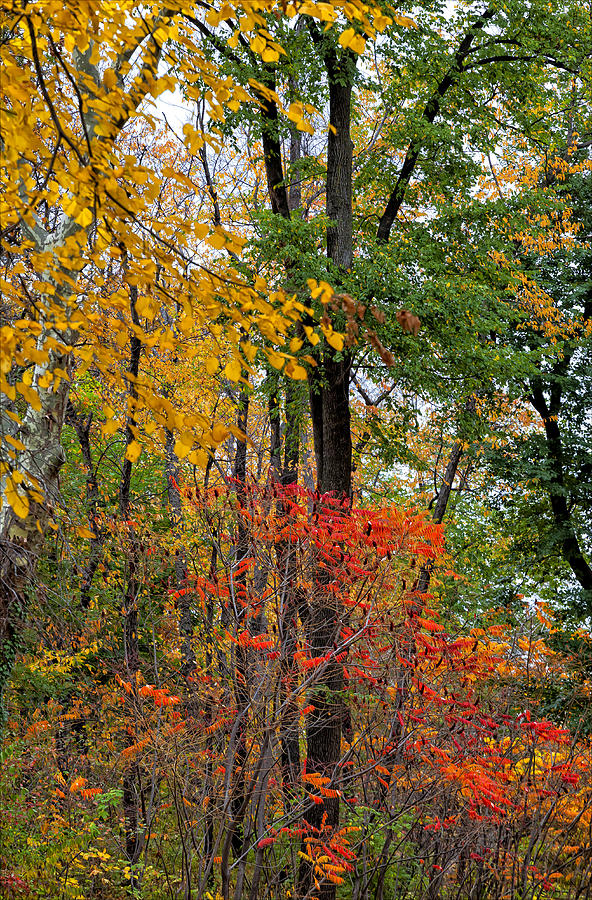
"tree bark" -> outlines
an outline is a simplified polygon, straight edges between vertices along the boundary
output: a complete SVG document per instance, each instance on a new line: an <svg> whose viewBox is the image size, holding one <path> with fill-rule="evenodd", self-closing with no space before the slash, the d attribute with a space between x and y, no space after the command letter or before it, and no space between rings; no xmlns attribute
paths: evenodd
<svg viewBox="0 0 592 900"><path fill-rule="evenodd" d="M69 354L51 350L46 364L35 366L32 385L38 394L41 407L37 410L30 405L17 435L26 449L17 453L10 468L34 479L39 487L32 492L25 487L25 482L19 486L27 492L29 504L28 513L25 518L20 518L4 499L0 512L0 718L2 714L2 697L15 660L28 611L28 594L33 578L37 562L43 548L45 531L53 509L59 497L59 471L66 458L60 440L65 417L70 385L66 378L58 379L57 384L46 389L39 386L39 381L45 374L52 373L57 369L68 371L70 366ZM73 334L50 334L44 335L65 344L76 340ZM11 433L13 423L7 418L5 432ZM1 485L3 494L7 476L3 476ZM2 409L2 426L5 419Z"/></svg>
<svg viewBox="0 0 592 900"><path fill-rule="evenodd" d="M78 438L86 471L86 499L88 506L89 527L93 534L90 543L89 557L82 577L79 602L82 609L87 609L90 605L92 584L97 570L103 558L103 550L107 533L102 523L99 508L100 499L97 475L92 458L90 439L90 430L92 422L92 413L83 421L82 415L77 412L72 403L68 401L66 416L67 422L74 427Z"/></svg>
<svg viewBox="0 0 592 900"><path fill-rule="evenodd" d="M582 551L574 526L568 503L564 472L564 452L558 418L561 408L561 388L558 382L552 385L549 405L547 404L541 381L532 381L530 402L539 414L543 422L548 455L552 476L548 488L549 499L554 521L559 533L559 537L563 558L570 567L575 577L586 593L588 607L592 610L592 570Z"/></svg>
<svg viewBox="0 0 592 900"><path fill-rule="evenodd" d="M247 808L245 793L245 777L244 766L247 756L246 729L249 701L249 687L250 681L248 651L238 643L235 647L235 664L233 674L234 691L240 724L237 732L233 766L233 770L240 773L237 777L231 804L232 818L232 828L231 843L234 857L238 858L242 852L243 838L242 822ZM235 552L236 565L240 564L248 555L250 538L249 529L241 512L247 504L247 434L249 410L249 386L245 382L240 389L237 414L237 425L246 438L237 441L233 471L238 507L238 519ZM234 581L234 593L247 591L246 573L242 572ZM238 634L240 622L236 620L235 625Z"/></svg>
<svg viewBox="0 0 592 900"><path fill-rule="evenodd" d="M294 655L297 649L298 629L298 618L306 619L305 610L306 606L298 580L296 546L288 539L278 544L277 557L281 587L279 624L281 651L281 701L286 704L280 727L282 778L285 806L289 806L295 796L296 788L301 776L299 711L297 702L292 698L298 683L298 671L294 661ZM285 490L297 485L300 448L299 408L300 392L297 382L286 380L284 455L281 484ZM280 504L280 513L288 519L291 514L288 498Z"/></svg>
<svg viewBox="0 0 592 900"><path fill-rule="evenodd" d="M457 440L453 444L442 482L436 496L432 512L432 520L437 524L441 524L445 516L453 485L463 453L463 444L461 440ZM415 589L417 593L422 594L428 592L432 570L432 562L425 562L421 568ZM477 405L475 395L471 395L464 405L464 414L473 414Z"/></svg>
<svg viewBox="0 0 592 900"><path fill-rule="evenodd" d="M351 104L355 63L353 55L347 50L340 55L311 27L313 38L322 51L328 76L330 129L328 143L326 195L326 211L330 222L327 229L327 255L339 270L345 272L351 268L353 255L352 212L352 178L353 146L351 136ZM325 494L350 504L352 479L352 451L349 396L351 360L348 354L338 354L326 347L321 351L317 375L311 379L310 394L317 473L317 487L321 506ZM311 694L310 702L314 707L307 720L307 771L329 778L332 786L338 784L343 712L343 663L328 662ZM313 578L314 594L311 601L307 631L311 656L323 656L333 651L342 623L342 607L329 589L330 574L317 563ZM322 804L314 804L306 810L306 819L313 828L330 832L338 828L340 811L339 797L325 798ZM332 882L322 882L319 891L321 900L333 900L337 890ZM313 877L309 867L303 866L300 875L300 886L307 890Z"/></svg>
<svg viewBox="0 0 592 900"><path fill-rule="evenodd" d="M179 617L179 629L181 640L181 654L182 658L181 673L185 682L186 694L185 713L191 717L195 712L192 697L194 689L192 680L195 672L196 662L192 641L195 623L192 607L193 594L187 590L187 558L181 547L176 546L174 563L176 590L181 592L177 601ZM174 451L175 438L172 432L167 428L165 439L165 472L168 504L171 518L171 530L175 539L179 540L183 525L183 510L179 486L180 470L178 459Z"/></svg>
<svg viewBox="0 0 592 900"><path fill-rule="evenodd" d="M124 581L123 614L124 662L127 677L132 687L131 694L126 699L126 746L132 746L137 739L135 723L139 683L140 659L138 628L138 603L141 587L140 575L139 542L134 524L130 522L132 461L124 455L119 491L119 511L129 543L128 548L127 570ZM142 799L142 777L139 767L132 763L123 772L123 801L125 844L126 852L131 869L129 880L130 889L139 887L133 868L140 858L144 843L140 820L140 811ZM134 441L137 428L136 413L137 394L136 385L139 373L142 343L135 332L130 329L130 354L128 376L130 410L125 429L125 450ZM137 286L130 284L130 315L133 325L140 325L136 307L138 296ZM124 271L127 263L127 257L123 249Z"/></svg>
<svg viewBox="0 0 592 900"><path fill-rule="evenodd" d="M44 541L45 532L59 489L59 471L65 459L60 440L70 388L68 377L57 374L49 388L39 387L39 379L58 370L71 374L71 356L69 350L76 342L76 330L67 328L62 331L49 327L40 314L41 332L37 347L41 356L48 345L52 346L44 363L36 363L33 369L32 386L39 396L40 409L29 405L18 435L26 450L18 452L9 467L35 480L37 486L30 485L28 514L20 519L5 501L0 511L0 699L11 672L20 634L27 614L27 593ZM20 219L19 226L36 251L59 257L73 237L77 237L79 247L84 247L85 240L96 224L92 205L87 208L93 220L89 226L83 226L64 212L54 233L45 229L34 210L35 202L24 181L20 185L22 198L28 207L27 215ZM145 99L159 64L162 48L152 40L152 32L149 26L138 37L133 47L129 47L112 62L116 73L149 38L150 42L140 62L140 74L124 97L119 118L114 123L114 135L122 129ZM96 134L99 117L93 105L86 102L93 94L92 84L103 87L98 63L92 61L97 48L91 41L85 51L73 50L73 74L82 97L80 125L85 135L89 158L103 137ZM69 266L64 264L57 281L55 275L46 277L52 288L46 297L40 296L39 309L55 307L56 302L63 305L66 320L71 320L71 285L77 281L82 265L78 251ZM47 93L42 66L36 56L35 76L43 92ZM9 421L7 429L2 414L2 433L11 433L14 424ZM35 35L31 20L25 19L33 42ZM6 488L6 473L0 481L1 496ZM17 162L17 167L28 162L26 155Z"/></svg>
<svg viewBox="0 0 592 900"><path fill-rule="evenodd" d="M285 807L292 803L300 776L300 742L299 711L297 703L290 698L298 681L298 672L294 662L294 654L297 648L298 616L304 614L305 605L297 581L297 560L295 547L288 541L280 541L277 546L277 562L280 585L279 635L280 639L280 701L284 709L280 724L281 768ZM300 449L299 403L300 389L289 377L285 382L285 423L283 468L281 462L281 431L279 385L270 396L270 422L272 435L270 461L273 476L283 489L297 484ZM268 190L273 212L287 220L301 208L302 199L299 172L287 195L277 125L277 107L269 101L262 109L265 160ZM293 167L301 157L301 135L294 127L290 134L290 162ZM279 500L278 513L289 518L290 510L288 501ZM271 70L268 66L266 84L270 87L276 85ZM289 281L293 264L286 262L286 274ZM295 91L297 81L292 76L291 87Z"/></svg>

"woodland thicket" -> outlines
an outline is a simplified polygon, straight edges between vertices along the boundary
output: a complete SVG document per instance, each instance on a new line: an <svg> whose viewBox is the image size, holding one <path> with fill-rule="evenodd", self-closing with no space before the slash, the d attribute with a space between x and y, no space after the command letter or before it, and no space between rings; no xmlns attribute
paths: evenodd
<svg viewBox="0 0 592 900"><path fill-rule="evenodd" d="M329 0L0 0L0 451L0 898L246 900L585 900L592 897L592 529L592 89L592 8L581 0Z"/></svg>

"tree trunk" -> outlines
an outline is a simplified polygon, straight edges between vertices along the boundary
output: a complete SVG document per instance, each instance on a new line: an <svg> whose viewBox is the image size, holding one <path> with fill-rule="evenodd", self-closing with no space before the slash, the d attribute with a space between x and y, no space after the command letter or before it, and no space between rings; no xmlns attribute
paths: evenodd
<svg viewBox="0 0 592 900"><path fill-rule="evenodd" d="M84 422L82 416L69 400L67 407L66 419L73 426L77 434L86 471L86 500L88 508L89 527L94 536L90 540L89 557L82 578L80 592L80 605L82 609L88 609L90 605L92 584L97 570L104 556L104 546L107 534L102 522L100 512L100 498L97 473L93 463L90 440L90 430L92 422L92 412Z"/></svg>
<svg viewBox="0 0 592 900"><path fill-rule="evenodd" d="M588 611L592 610L592 569L583 554L574 526L569 507L564 474L564 454L558 418L561 408L561 388L557 382L551 389L551 398L549 406L545 399L541 382L532 382L530 402L540 415L544 425L549 464L552 475L548 489L550 504L555 524L559 532L559 539L563 558L570 567L577 580L586 593Z"/></svg>
<svg viewBox="0 0 592 900"><path fill-rule="evenodd" d="M295 549L288 540L277 544L277 563L280 582L280 611L279 620L281 684L280 701L284 708L280 724L281 766L284 801L286 806L290 805L295 795L295 788L300 779L299 710L291 695L297 685L298 672L294 662L294 654L297 648L298 616L304 612L305 605L297 584L297 559ZM279 386L275 386L270 398L271 451L270 460L273 478L284 488L297 484L300 449L300 430L299 419L301 392L299 386L289 378L285 380L285 424L283 469L281 463L281 432ZM273 212L287 220L302 207L301 175L298 171L287 195L282 164L282 154L277 132L277 106L269 100L262 108L265 159L268 190ZM301 157L301 133L293 127L290 133L290 164L294 167ZM266 67L266 85L274 88L275 82L271 67ZM290 516L289 503L278 502L278 514ZM286 262L286 273L288 281L294 264ZM297 89L296 80L292 75L289 86L294 93Z"/></svg>
<svg viewBox="0 0 592 900"><path fill-rule="evenodd" d="M327 254L336 267L345 272L351 268L353 255L352 220L352 175L351 102L355 61L347 50L339 56L322 41L329 83L329 109L331 126L328 141L326 210L330 223L327 229ZM317 376L311 380L311 410L317 469L317 486L321 505L325 494L349 503L351 499L352 463L349 393L351 359L326 347L322 351ZM314 708L307 720L307 771L330 778L330 786L335 787L339 780L338 766L341 754L343 663L329 662L309 698ZM313 594L307 629L311 656L323 656L333 651L342 623L343 608L328 587L330 575L325 568L317 564L313 579ZM339 827L339 798L325 798L322 804L314 804L306 810L306 819L312 827L330 833ZM333 900L337 889L333 883L323 882L318 893L321 900ZM309 889L312 875L309 867L303 866L300 875L301 888Z"/></svg>
<svg viewBox="0 0 592 900"><path fill-rule="evenodd" d="M463 442L459 439L453 445L441 485L436 496L432 512L432 518L435 524L442 524L446 512L453 485L463 453ZM429 587L432 569L432 562L425 562L421 568L418 580L415 589L417 593L422 594L426 593ZM475 395L471 395L464 405L464 413L471 414L475 412L476 404Z"/></svg>
<svg viewBox="0 0 592 900"><path fill-rule="evenodd" d="M26 478L19 486L20 493L28 496L28 512L24 518L17 515L4 497L0 513L0 710L4 690L10 676L26 619L28 606L28 593L43 546L46 527L59 495L59 471L65 460L65 456L60 439L66 411L70 385L66 378L56 378L57 383L46 389L39 386L39 379L57 369L69 370L70 355L51 350L47 363L35 366L32 384L39 397L40 409L28 408L17 436L26 449L17 452L15 459L8 463L11 471L22 473ZM56 334L51 332L45 336L66 344L74 342L74 334ZM10 434L14 429L14 423L5 414L7 410L5 406L2 410L3 432ZM4 475L1 480L2 495L6 490L8 476ZM27 487L30 477L37 483L33 490Z"/></svg>
<svg viewBox="0 0 592 900"><path fill-rule="evenodd" d="M194 619L192 609L192 594L186 590L187 582L187 559L181 547L175 547L175 582L176 590L181 592L177 602L179 617L179 630L181 639L182 673L186 686L186 713L191 716L194 712L191 696L193 692L192 679L195 671L196 661L192 643L194 626ZM165 443L165 469L168 503L171 519L171 529L175 539L179 539L183 523L183 511L179 483L180 474L179 463L174 451L175 438L172 432L167 428Z"/></svg>
<svg viewBox="0 0 592 900"><path fill-rule="evenodd" d="M140 574L141 570L139 540L133 523L129 521L131 505L131 480L133 465L126 452L122 464L119 492L119 511L128 539L127 573L124 580L123 613L124 662L127 678L132 687L131 693L125 700L126 726L126 747L132 746L138 739L136 727L136 704L138 700L140 657L138 630L138 604L141 588ZM130 764L125 768L123 776L123 805L126 854L131 868L129 883L132 890L139 887L133 867L139 860L144 844L144 835L141 829L140 813L142 801L142 778L138 764ZM130 355L128 373L129 399L129 412L125 432L125 451L134 441L137 428L136 411L138 397L136 386L139 374L142 343L136 333L130 329ZM130 284L130 316L133 324L139 326L137 307L138 293L137 286ZM124 266L127 267L127 257L122 247Z"/></svg>
<svg viewBox="0 0 592 900"><path fill-rule="evenodd" d="M232 819L232 849L236 860L242 852L243 836L242 823L246 809L244 765L247 757L246 731L250 689L248 650L238 643L234 648L235 658L233 677L235 700L240 723L237 733L232 773L236 775L231 805ZM249 384L243 383L240 389L237 414L237 426L245 434L245 440L237 440L233 472L238 506L238 520L235 553L236 565L240 564L248 555L250 538L249 529L241 512L247 505L247 436L249 408ZM247 591L246 573L242 572L234 581L234 590L236 594ZM235 626L237 634L241 629L241 622L236 621Z"/></svg>
<svg viewBox="0 0 592 900"><path fill-rule="evenodd" d="M285 806L289 806L295 795L295 789L300 779L299 708L292 696L298 682L298 671L294 661L294 655L297 649L298 617L305 619L305 604L298 583L296 545L289 541L281 541L276 550L281 587L280 598L280 618L279 623L281 647L281 700L286 706L280 725L282 776ZM298 383L287 380L286 386L284 458L281 482L283 488L289 488L297 484L300 449L300 434L299 423L300 391ZM280 513L289 519L290 513L290 503L286 500L281 506Z"/></svg>

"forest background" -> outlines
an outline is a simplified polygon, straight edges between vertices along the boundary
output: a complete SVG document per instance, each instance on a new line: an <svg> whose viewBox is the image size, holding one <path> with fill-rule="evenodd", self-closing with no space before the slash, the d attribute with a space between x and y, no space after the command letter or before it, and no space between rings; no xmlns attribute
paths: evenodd
<svg viewBox="0 0 592 900"><path fill-rule="evenodd" d="M0 896L44 898L345 898L474 900L588 898L592 881L590 414L592 279L592 6L577 0L363 2L359 0L168 0L1 0L1 197L0 689L2 696Z"/></svg>

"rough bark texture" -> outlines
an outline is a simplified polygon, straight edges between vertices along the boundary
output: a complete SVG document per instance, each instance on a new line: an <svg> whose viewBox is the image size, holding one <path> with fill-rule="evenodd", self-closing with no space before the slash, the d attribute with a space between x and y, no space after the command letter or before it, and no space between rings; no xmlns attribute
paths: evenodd
<svg viewBox="0 0 592 900"><path fill-rule="evenodd" d="M36 364L33 370L32 386L40 397L40 409L28 407L18 436L25 447L12 462L14 469L36 479L42 500L29 496L29 512L25 519L19 518L5 502L0 510L0 698L11 671L27 609L27 594L44 541L45 532L59 489L58 475L65 458L60 439L66 411L70 385L68 380L57 376L49 389L39 387L39 378L58 369L69 372L71 359L68 348L75 344L76 334L73 330L55 331L40 317L41 333L37 345L41 355L51 345L46 362ZM20 223L26 238L38 252L59 255L76 234L82 247L95 222L85 227L64 213L57 228L51 233L45 229L35 212L33 203ZM148 75L156 73L162 48L157 44L146 56L141 73L122 108L121 117L114 123L116 132L122 128L145 98L152 82ZM72 309L70 285L78 279L81 259L75 258L71 271L66 265L62 270L63 280L59 283L47 276L52 283L48 297L39 296L39 310L62 302L69 321ZM85 94L90 83L102 84L99 66L92 62L95 47L91 41L85 51L73 50L74 75ZM82 111L82 124L89 156L102 137L95 135L99 117L93 107ZM151 33L147 30L133 47L129 47L113 62L116 73ZM42 89L46 90L42 68L38 63L35 74ZM12 432L12 422L6 422L3 408L1 426L4 431ZM23 199L28 202L28 190L23 182L21 186ZM31 22L27 20L28 27L34 38ZM4 495L4 477L0 486Z"/></svg>
<svg viewBox="0 0 592 900"><path fill-rule="evenodd" d="M327 255L340 270L346 271L351 267L353 255L352 219L352 172L351 103L355 61L348 51L339 56L320 39L328 76L330 122L334 129L329 131L327 164L326 211L331 222L327 230ZM351 496L352 456L349 392L351 362L349 356L338 355L326 346L322 353L317 377L311 380L311 410L317 467L317 484L321 505L323 495L330 494L349 504ZM341 754L343 665L330 662L323 671L310 699L314 709L307 720L307 770L329 778L331 786L337 786L339 779L338 765ZM327 655L334 648L341 625L342 610L331 591L327 590L327 571L319 566L314 573L314 590L307 627L311 656ZM322 804L315 804L306 811L306 818L312 827L334 829L339 825L339 802L337 798L325 798ZM322 883L318 893L321 900L332 900L337 892L333 883ZM304 865L300 875L301 889L310 886L311 872ZM319 43L319 35L313 30L313 38Z"/></svg>
<svg viewBox="0 0 592 900"><path fill-rule="evenodd" d="M140 589L137 538L130 527L128 536L130 543L128 551L129 555L124 590L123 618L124 660L126 677L132 686L132 695L126 699L128 723L134 723L135 716L134 708L140 668L140 659L138 635L138 598ZM144 835L140 820L140 813L142 798L142 779L138 764L131 764L123 772L123 806L126 856L132 866L139 860L144 844ZM136 738L131 724L132 733L126 732L126 746L132 746ZM130 888L137 886L134 873L130 877Z"/></svg>
<svg viewBox="0 0 592 900"><path fill-rule="evenodd" d="M124 662L127 679L132 686L132 694L126 698L128 723L134 723L135 711L140 669L140 656L138 630L138 603L141 587L141 571L139 541L134 526L130 521L132 462L124 455L119 491L119 513L127 528L128 545L123 600L123 620ZM138 764L131 764L123 772L123 806L126 853L131 867L139 860L144 844L144 833L141 827L140 814L143 793L141 773ZM135 439L136 423L135 415L137 398L136 385L139 373L142 344L136 334L130 330L130 354L128 370L128 387L130 399L130 414L126 422L125 437L125 450ZM133 324L138 326L139 320L136 308L138 296L136 285L130 285L130 313ZM126 732L126 746L132 746L136 739L132 725L131 730ZM130 877L130 888L137 888L136 877L132 870Z"/></svg>
<svg viewBox="0 0 592 900"><path fill-rule="evenodd" d="M280 740L284 802L286 807L291 804L295 787L300 778L299 709L291 694L298 678L293 656L297 648L297 617L304 614L305 605L297 581L297 566L296 549L288 542L282 541L277 544L277 562L280 581L280 605L279 632L281 647L281 680L280 699L283 709L280 725ZM271 431L270 461L274 480L286 487L297 483L300 446L299 427L300 389L292 380L285 379L285 423L283 468L281 460L282 431L279 386L271 393L269 407ZM288 219L301 208L302 199L299 172L290 187L289 196L286 191L277 125L277 107L268 101L262 108L265 162L268 189L273 211L283 218ZM290 163L294 167L301 157L301 134L294 127L290 133ZM274 84L272 73L268 66L266 83L269 87ZM278 514L289 515L289 509L279 502ZM286 274L289 281L293 263L286 263ZM292 76L291 87L294 91L297 83Z"/></svg>
<svg viewBox="0 0 592 900"><path fill-rule="evenodd" d="M574 526L568 501L564 470L565 463L563 447L558 419L561 408L561 386L557 380L550 389L550 399L547 404L541 382L533 381L531 385L531 394L530 401L541 417L543 422L549 463L552 477L548 485L549 498L554 521L559 533L559 540L563 556L577 580L586 593L589 604L592 608L592 569L583 554Z"/></svg>
<svg viewBox="0 0 592 900"><path fill-rule="evenodd" d="M69 355L51 351L47 364L35 367L33 382L40 399L40 409L29 407L18 435L27 450L19 452L13 463L15 470L30 474L38 483L43 500L35 500L29 493L29 512L25 519L18 517L5 500L0 510L0 701L13 666L27 614L28 594L38 559L43 547L46 526L59 494L59 471L66 458L60 440L65 417L70 385L66 379L60 380L58 385L47 390L39 387L38 382L43 375L58 368L67 371L69 367ZM73 335L65 336L60 333L59 340L74 340ZM12 423L7 419L7 431Z"/></svg>
<svg viewBox="0 0 592 900"><path fill-rule="evenodd" d="M269 195L273 212L285 218L290 219L290 208L283 170L281 144L279 138L277 104L273 101L263 96L262 101L263 144L264 158ZM263 83L271 90L275 91L275 78L273 66L264 66L263 75Z"/></svg>
<svg viewBox="0 0 592 900"><path fill-rule="evenodd" d="M279 623L281 644L281 699L286 708L282 717L280 732L284 800L286 807L290 804L301 775L299 709L296 701L292 696L293 690L297 686L298 674L294 661L294 655L297 649L298 617L305 619L305 603L298 581L296 548L290 541L282 541L278 546L277 556L281 587L280 604L281 615ZM300 388L294 381L286 381L284 456L281 483L285 489L297 484L300 447L299 411L300 403ZM279 511L286 516L290 515L290 508L286 505Z"/></svg>
<svg viewBox="0 0 592 900"><path fill-rule="evenodd" d="M338 61L334 54L328 54L329 87L330 91L329 104L330 122L334 129L329 131L327 155L326 208L327 215L332 224L327 227L327 255L341 269L346 271L351 268L353 253L352 228L352 189L353 145L351 137L351 114L352 80L354 65L353 59L349 53L344 53L342 59Z"/></svg>
<svg viewBox="0 0 592 900"><path fill-rule="evenodd" d="M327 216L333 222L327 229L327 255L340 270L346 271L351 268L353 256L352 211L352 170L353 148L351 136L351 102L355 63L351 54L345 51L339 58L334 50L328 49L324 54L329 83L329 106L330 122L334 130L329 130L327 164L326 205ZM334 353L328 346L324 348L317 376L311 379L311 410L317 469L318 490L321 494L331 492L340 497L351 497L352 452L350 422L349 388L351 361L348 355Z"/></svg>
<svg viewBox="0 0 592 900"><path fill-rule="evenodd" d="M329 80L331 130L329 135L326 210L331 223L327 230L327 255L339 269L346 271L351 267L353 255L352 226L352 174L351 103L355 58L348 50L338 54L311 23L311 36L321 49ZM310 382L310 403L317 470L317 488L320 495L330 493L349 502L351 497L352 456L349 400L350 360L347 356L339 358L328 346L318 356L318 373ZM307 737L308 770L320 772L336 779L341 747L342 699L342 665L332 665L324 673L313 698L315 710L308 720ZM273 212L287 219L301 200L299 188L295 186L287 197L277 125L277 108L268 100L262 107L264 156L269 194ZM304 616L304 604L293 588L295 580L295 561L293 551L285 547L279 549L278 561L283 577L281 629L283 698L289 697L297 615ZM305 616L311 654L320 655L332 648L340 625L340 613L326 584L326 574L319 568L315 574L315 590L310 609ZM281 733L283 780L288 794L299 773L298 724L288 705ZM286 486L296 481L299 450L295 419L291 424L289 411L296 388L287 387L286 445L282 481ZM323 816L329 829L337 827L339 820L339 799L326 799L322 806L315 806L307 811L307 818L313 827L320 827ZM301 891L306 892L311 883L311 873L304 866L299 877ZM321 887L320 896L326 900L335 897L335 885L327 884ZM300 142L292 139L290 156L291 164L295 163L300 153ZM273 72L268 66L265 73L265 85L274 88ZM275 433L272 464L276 466L279 438Z"/></svg>

